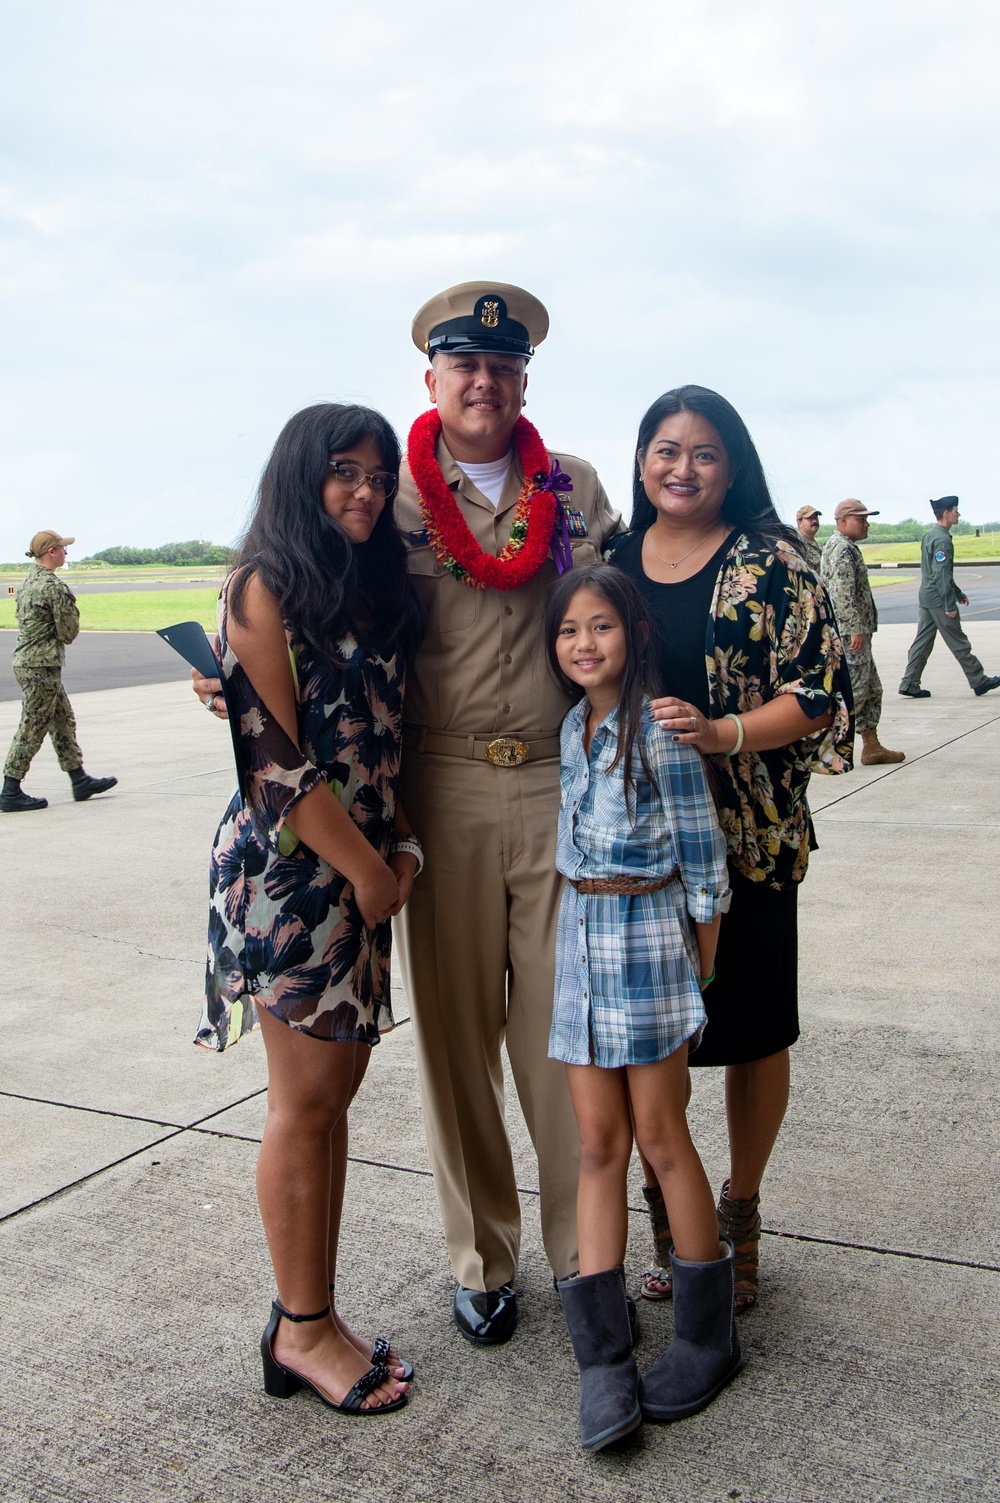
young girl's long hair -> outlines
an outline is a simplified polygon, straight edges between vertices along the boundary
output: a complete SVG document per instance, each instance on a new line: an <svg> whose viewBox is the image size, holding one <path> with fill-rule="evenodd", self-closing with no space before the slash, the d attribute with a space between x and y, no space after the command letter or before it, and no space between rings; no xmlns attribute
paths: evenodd
<svg viewBox="0 0 1000 1503"><path fill-rule="evenodd" d="M626 646L625 667L618 688L617 718L617 750L608 772L621 763L627 803L636 786L633 770L633 747L637 745L643 770L653 786L657 787L655 777L647 761L639 733L645 696L659 694L660 687L653 649L653 627L644 601L632 578L610 563L600 562L568 571L552 586L547 599L545 621L545 643L549 667L557 682L577 701L585 694L583 688L565 675L558 662L556 647L560 628L575 594L581 590L590 590L608 604L622 622Z"/></svg>
<svg viewBox="0 0 1000 1503"><path fill-rule="evenodd" d="M637 457L645 454L664 419L681 412L693 412L710 422L720 436L733 479L722 507L722 519L766 543L782 538L802 553L802 541L795 530L783 523L774 505L760 459L748 429L733 405L718 393L696 385L687 385L665 392L649 408L640 421L633 471L633 508L630 523L630 531L644 531L657 519L657 510L646 494Z"/></svg>
<svg viewBox="0 0 1000 1503"><path fill-rule="evenodd" d="M382 468L397 476L401 457L398 438L388 421L375 410L356 405L325 403L306 408L291 417L279 435L261 477L256 504L237 548L237 571L229 590L229 608L238 623L245 624L242 602L247 582L254 570L279 603L283 616L328 664L338 665L336 644L349 631L398 648L410 659L420 638L423 621L421 607L407 575L404 543L396 526L392 499L386 502L367 542L358 546L323 509L322 496L331 454L348 451L369 438L375 443Z"/></svg>

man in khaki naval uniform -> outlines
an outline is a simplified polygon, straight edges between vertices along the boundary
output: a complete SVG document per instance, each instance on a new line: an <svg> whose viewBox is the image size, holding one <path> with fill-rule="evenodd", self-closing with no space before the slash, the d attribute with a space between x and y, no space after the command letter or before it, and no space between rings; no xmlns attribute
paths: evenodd
<svg viewBox="0 0 1000 1503"><path fill-rule="evenodd" d="M822 578L827 588L844 646L855 702L856 728L863 738L862 765L897 763L905 759L905 753L885 748L879 741L878 729L882 708L882 686L873 657L872 638L877 629L878 617L864 559L858 544L868 536L869 516L879 514L865 508L859 500L851 498L839 502L834 511L836 530L826 542L822 555Z"/></svg>
<svg viewBox="0 0 1000 1503"><path fill-rule="evenodd" d="M563 1067L547 1057L554 979L555 927L560 888L554 857L559 796L559 728L569 702L547 672L541 628L546 594L557 573L550 552L535 577L513 589L474 588L448 572L431 539L409 466L403 469L395 515L407 542L410 574L428 612L427 632L407 680L401 790L402 807L424 847L425 867L397 923L405 985L412 1005L424 1121L449 1250L456 1279L455 1316L461 1332L479 1345L505 1341L513 1334L517 1310L512 1284L519 1260L520 1208L504 1113L501 1044L505 1041L521 1106L538 1157L543 1242L554 1274L563 1278L578 1267L576 1234L577 1132ZM496 558L507 545L524 476L512 441L524 399L526 362L547 332L548 316L539 301L514 286L480 283L456 287L427 302L414 319L413 340L432 360L425 382L442 421L434 452L440 476L481 549ZM591 563L621 523L590 464L560 453L552 456L573 483L564 495L573 564Z"/></svg>

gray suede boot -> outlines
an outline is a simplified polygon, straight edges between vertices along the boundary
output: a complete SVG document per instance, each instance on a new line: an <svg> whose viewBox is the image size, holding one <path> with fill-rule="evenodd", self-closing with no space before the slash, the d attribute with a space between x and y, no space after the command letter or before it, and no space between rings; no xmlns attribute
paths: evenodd
<svg viewBox="0 0 1000 1503"><path fill-rule="evenodd" d="M580 1432L582 1446L591 1450L602 1449L638 1428L642 1417L638 1399L639 1374L632 1352L632 1337L622 1265L599 1273L559 1281L557 1286L581 1377Z"/></svg>
<svg viewBox="0 0 1000 1503"><path fill-rule="evenodd" d="M719 1243L725 1254L716 1261L701 1263L681 1260L671 1253L675 1323L675 1336L665 1352L640 1382L641 1411L646 1419L661 1421L680 1419L704 1408L745 1365L734 1320L734 1253L731 1243Z"/></svg>

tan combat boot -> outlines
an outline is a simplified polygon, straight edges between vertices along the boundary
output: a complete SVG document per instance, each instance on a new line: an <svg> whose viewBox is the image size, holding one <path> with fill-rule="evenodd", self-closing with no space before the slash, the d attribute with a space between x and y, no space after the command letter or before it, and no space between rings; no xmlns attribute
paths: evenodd
<svg viewBox="0 0 1000 1503"><path fill-rule="evenodd" d="M862 765L869 765L898 763L905 760L905 752L888 750L879 743L877 729L861 731L863 746L861 760Z"/></svg>

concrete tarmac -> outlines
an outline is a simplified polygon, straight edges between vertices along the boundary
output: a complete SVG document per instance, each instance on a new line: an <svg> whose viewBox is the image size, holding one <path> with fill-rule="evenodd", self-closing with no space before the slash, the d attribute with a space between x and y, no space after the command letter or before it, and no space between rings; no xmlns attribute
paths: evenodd
<svg viewBox="0 0 1000 1503"><path fill-rule="evenodd" d="M513 1092L509 1107L524 1214L520 1326L513 1342L497 1351L470 1348L451 1325L449 1274L420 1120L406 999L396 990L398 1027L378 1047L355 1108L338 1295L345 1313L363 1331L391 1333L418 1370L406 1410L364 1422L335 1415L301 1393L285 1404L263 1396L257 1344L273 1291L253 1193L253 1167L264 1114L265 1064L257 1035L218 1057L192 1047L203 981L207 851L233 782L227 737L180 682L79 694L75 701L88 765L121 779L113 793L77 806L46 745L25 784L52 801L41 814L0 816L6 947L0 990L0 1278L6 1322L0 1365L0 1495L11 1503L260 1503L370 1503L390 1497L437 1503L725 1503L957 1503L1000 1497L1000 1263L990 1191L1000 1154L996 864L1000 816L1000 694L974 698L949 654L935 651L924 680L933 698L909 702L894 693L913 628L888 625L875 642L886 693L882 740L907 752L906 762L812 782L818 844L800 900L801 1040L794 1050L792 1105L764 1187L761 1304L740 1322L750 1364L708 1411L672 1427L646 1426L615 1452L589 1457L576 1444L577 1373L539 1238L536 1170ZM714 1185L726 1174L721 1072L695 1072L691 1126ZM640 1367L653 1362L671 1333L671 1307L641 1304ZM650 1248L635 1175L628 1278L636 1288ZM1000 664L1000 624L971 621L970 637L986 663ZM17 703L0 704L0 742L14 731Z"/></svg>

